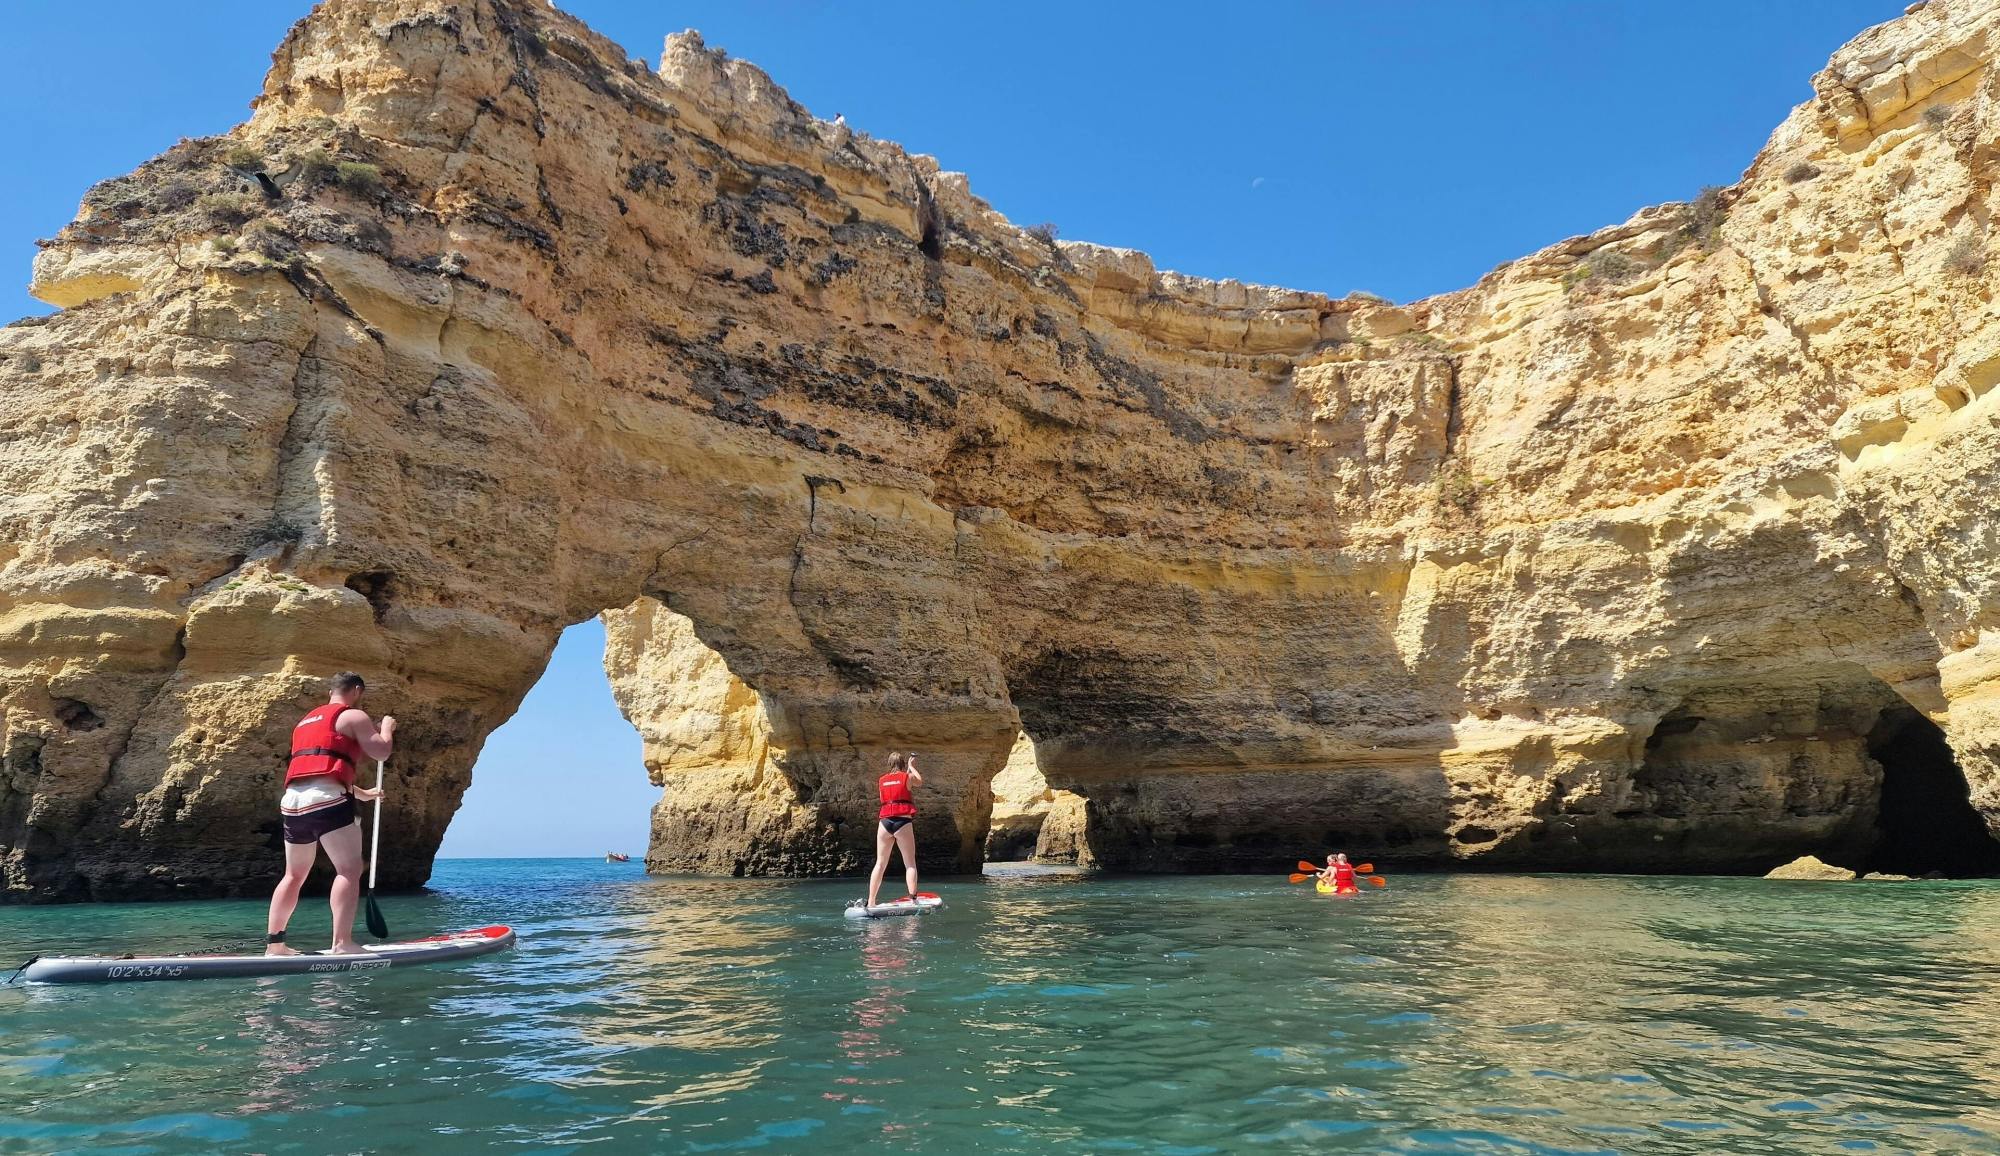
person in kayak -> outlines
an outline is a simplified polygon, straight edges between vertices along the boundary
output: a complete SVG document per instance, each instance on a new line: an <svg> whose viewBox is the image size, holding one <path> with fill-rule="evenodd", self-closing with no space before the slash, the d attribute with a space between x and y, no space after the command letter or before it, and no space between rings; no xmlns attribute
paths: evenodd
<svg viewBox="0 0 2000 1156"><path fill-rule="evenodd" d="M285 871L270 901L266 955L300 954L285 944L286 928L321 847L337 873L329 896L333 922L332 954L350 954L362 951L352 938L364 845L354 803L381 799L382 790L355 786L358 760L389 758L397 720L384 715L379 729L358 704L366 689L360 675L345 671L332 677L328 702L305 716L294 729L281 806L281 823L285 849Z"/></svg>
<svg viewBox="0 0 2000 1156"><path fill-rule="evenodd" d="M1330 886L1337 893L1341 894L1357 892L1358 888L1354 867L1350 864L1344 853L1334 853L1329 857L1326 868L1318 873L1318 878Z"/></svg>
<svg viewBox="0 0 2000 1156"><path fill-rule="evenodd" d="M900 852L905 869L907 888L913 904L918 893L918 871L915 858L915 840L913 824L916 811L911 788L921 786L923 780L915 765L915 755L894 751L889 758L889 770L877 780L880 803L876 842L877 857L872 871L866 906L875 907L888 864L892 847Z"/></svg>

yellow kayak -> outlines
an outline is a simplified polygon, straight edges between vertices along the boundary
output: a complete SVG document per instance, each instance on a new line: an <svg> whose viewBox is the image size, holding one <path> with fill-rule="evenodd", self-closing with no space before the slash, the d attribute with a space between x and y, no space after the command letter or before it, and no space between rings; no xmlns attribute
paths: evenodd
<svg viewBox="0 0 2000 1156"><path fill-rule="evenodd" d="M1316 891L1321 894L1353 894L1358 893L1358 888L1350 888L1343 890L1336 890L1334 885L1323 879L1316 879L1315 884Z"/></svg>

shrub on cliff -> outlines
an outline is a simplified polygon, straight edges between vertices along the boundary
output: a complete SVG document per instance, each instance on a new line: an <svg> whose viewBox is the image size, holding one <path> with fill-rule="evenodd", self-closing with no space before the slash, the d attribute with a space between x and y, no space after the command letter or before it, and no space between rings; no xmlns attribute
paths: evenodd
<svg viewBox="0 0 2000 1156"><path fill-rule="evenodd" d="M1786 170L1784 177L1787 182L1795 184L1814 178L1820 174L1820 170L1809 162L1802 161L1792 165Z"/></svg>
<svg viewBox="0 0 2000 1156"><path fill-rule="evenodd" d="M1591 254L1588 259L1574 266L1565 274L1563 281L1565 289L1572 289L1587 281L1595 280L1610 284L1620 284L1634 279L1648 270L1648 265L1621 252L1605 249Z"/></svg>
<svg viewBox="0 0 2000 1156"><path fill-rule="evenodd" d="M299 178L304 184L311 186L333 178L336 174L336 161L325 149L315 148L296 158L300 169Z"/></svg>
<svg viewBox="0 0 2000 1156"><path fill-rule="evenodd" d="M263 155L257 150L246 145L239 144L229 147L223 155L223 163L229 167L248 170L261 170L264 164Z"/></svg>
<svg viewBox="0 0 2000 1156"><path fill-rule="evenodd" d="M1059 227L1052 222L1044 222L1039 224L1027 227L1025 231L1030 237L1052 248L1054 247L1059 236Z"/></svg>
<svg viewBox="0 0 2000 1156"><path fill-rule="evenodd" d="M1978 237L1967 236L1960 239L1948 254L1944 263L1947 270L1965 276L1977 276L1983 272L1987 258L1985 248Z"/></svg>
<svg viewBox="0 0 2000 1156"><path fill-rule="evenodd" d="M382 172L378 166L362 162L342 161L336 167L337 182L347 191L360 195L371 195L380 190L382 183Z"/></svg>
<svg viewBox="0 0 2000 1156"><path fill-rule="evenodd" d="M1687 206L1683 231L1688 240L1706 251L1714 250L1720 242L1720 230L1726 218L1726 208L1721 197L1727 190L1722 186L1709 186L1703 188L1693 202Z"/></svg>
<svg viewBox="0 0 2000 1156"><path fill-rule="evenodd" d="M1474 480L1461 462L1451 462L1438 474L1438 502L1440 506L1457 512L1463 515L1470 515L1474 510L1482 490L1491 483L1490 479Z"/></svg>
<svg viewBox="0 0 2000 1156"><path fill-rule="evenodd" d="M201 195L194 203L194 210L213 230L222 231L235 229L259 214L263 208L263 202L258 196L245 192L219 192Z"/></svg>

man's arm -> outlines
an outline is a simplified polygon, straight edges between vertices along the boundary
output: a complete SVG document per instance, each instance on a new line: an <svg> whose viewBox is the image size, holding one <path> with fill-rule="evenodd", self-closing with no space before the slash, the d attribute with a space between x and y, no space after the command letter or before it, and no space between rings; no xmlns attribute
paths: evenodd
<svg viewBox="0 0 2000 1156"><path fill-rule="evenodd" d="M369 758L380 760L386 760L392 752L396 720L391 716L384 716L379 730L364 711L351 710L343 713L337 724L337 730L355 740Z"/></svg>

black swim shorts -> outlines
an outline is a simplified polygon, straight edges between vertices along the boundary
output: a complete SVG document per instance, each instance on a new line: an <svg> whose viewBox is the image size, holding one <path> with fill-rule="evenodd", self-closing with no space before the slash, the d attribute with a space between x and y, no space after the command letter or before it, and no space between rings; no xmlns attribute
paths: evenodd
<svg viewBox="0 0 2000 1156"><path fill-rule="evenodd" d="M882 828L888 833L893 835L914 821L914 817L889 817L880 819Z"/></svg>
<svg viewBox="0 0 2000 1156"><path fill-rule="evenodd" d="M345 828L356 821L355 803L352 795L343 795L338 801L298 814L282 813L282 830L284 842L294 844L313 844L326 835Z"/></svg>

